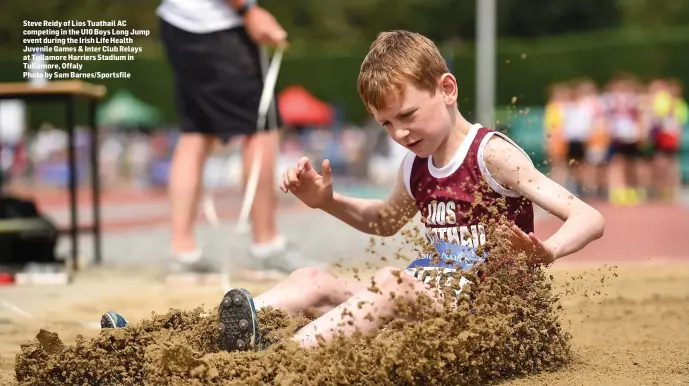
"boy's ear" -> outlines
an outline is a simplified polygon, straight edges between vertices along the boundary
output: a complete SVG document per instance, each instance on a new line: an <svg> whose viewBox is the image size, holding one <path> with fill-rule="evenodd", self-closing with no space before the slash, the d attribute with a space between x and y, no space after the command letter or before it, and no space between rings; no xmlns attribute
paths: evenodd
<svg viewBox="0 0 689 386"><path fill-rule="evenodd" d="M451 73L446 73L441 76L439 82L439 86L443 93L444 102L447 104L452 104L457 102L458 96L458 87L456 79Z"/></svg>

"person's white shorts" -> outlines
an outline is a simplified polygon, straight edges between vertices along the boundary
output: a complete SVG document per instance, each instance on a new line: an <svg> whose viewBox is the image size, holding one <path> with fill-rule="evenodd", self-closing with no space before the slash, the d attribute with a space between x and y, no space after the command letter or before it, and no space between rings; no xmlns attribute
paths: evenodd
<svg viewBox="0 0 689 386"><path fill-rule="evenodd" d="M434 282L439 287L442 285L449 286L453 285L454 280L450 280L456 278L458 270L453 268L433 267L407 267L404 272L419 280L420 280L427 284ZM465 285L471 282L463 276L459 276L459 289L454 290L457 296L461 293Z"/></svg>

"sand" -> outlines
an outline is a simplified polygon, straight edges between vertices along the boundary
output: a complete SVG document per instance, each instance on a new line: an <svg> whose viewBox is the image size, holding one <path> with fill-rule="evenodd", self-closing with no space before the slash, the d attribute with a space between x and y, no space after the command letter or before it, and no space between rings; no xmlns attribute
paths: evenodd
<svg viewBox="0 0 689 386"><path fill-rule="evenodd" d="M495 315L511 313L496 308L489 317L460 321L468 313L456 313L454 318L430 318L426 323L398 325L376 339L352 339L314 350L304 351L287 344L274 344L266 352L231 354L219 351L213 318L204 315L213 312L213 296L208 296L209 308L193 308L193 299L186 299L185 311L178 310L134 320L131 329L96 332L73 326L56 329L66 346L45 344L54 354L49 354L35 338L38 330L15 328L14 333L24 334L24 340L34 338L34 344L25 346L16 367L20 380L40 380L39 384L80 384L91 377L100 381L91 384L207 384L334 384L345 379L355 384L475 384L488 381L511 385L642 384L684 384L689 375L689 265L677 263L672 265L653 265L603 266L580 268L550 268L543 275L541 284L551 286L560 299L553 308L530 316L540 326L547 325L557 330L541 340L534 322L521 330L496 322ZM305 319L291 322L277 311L261 313L262 325L268 330L292 331L305 323ZM439 339L449 328L484 322L448 339ZM6 380L13 374L8 362L4 364ZM525 302L522 309L537 311L538 307L528 307ZM3 358L7 358L6 352L13 348L3 347ZM76 333L86 333L84 338L74 338ZM525 334L516 339L515 331Z"/></svg>
<svg viewBox="0 0 689 386"><path fill-rule="evenodd" d="M225 385L298 384L303 385L346 384L392 385L403 384L478 384L557 369L570 361L570 335L561 328L558 312L559 300L552 291L552 278L541 270L502 254L492 253L488 263L475 267L487 275L481 279L472 272L463 274L474 284L464 287L460 296L456 296L453 287L442 286L436 296L443 301L442 307L432 306L433 300L424 294L412 303L406 303L402 296L390 296L399 302L397 316L387 324L383 332L365 336L339 337L314 349L301 349L288 337L309 322L304 316L289 318L281 310L265 309L260 313L263 341L273 344L266 350L243 353L225 353L219 346L215 311L198 308L190 311L174 310L162 315L157 315L122 329L103 330L98 337L91 339L77 338L75 344L66 346L55 333L41 330L37 336L38 343L24 344L16 362L16 378L23 384L48 385L79 384L210 384ZM381 290L374 284L369 289L375 292Z"/></svg>
<svg viewBox="0 0 689 386"><path fill-rule="evenodd" d="M464 274L473 282L458 298L448 296L452 288L444 288L445 307L439 310L424 307L432 302L423 296L419 305L399 304L400 318L391 321L382 332L369 336L339 337L314 349L301 349L288 337L310 320L302 316L289 318L281 310L265 309L260 312L262 338L272 344L267 350L228 354L220 349L216 318L218 296L171 288L151 290L120 285L107 299L84 295L83 302L56 302L53 312L21 323L11 319L0 325L0 336L10 338L0 349L4 379L24 385L138 385L142 384L255 385L270 384L303 385L349 384L383 385L516 384L675 384L689 380L689 292L687 263L627 266L600 264L577 269L558 266L536 269L507 254L500 254L500 245L495 245L487 265L477 267L487 274L482 280L473 273ZM94 331L74 322L87 313L96 322L103 306L123 313L132 323L125 329ZM366 281L372 272L359 269L346 273ZM177 306L164 302L176 296ZM251 288L256 295L268 287Z"/></svg>

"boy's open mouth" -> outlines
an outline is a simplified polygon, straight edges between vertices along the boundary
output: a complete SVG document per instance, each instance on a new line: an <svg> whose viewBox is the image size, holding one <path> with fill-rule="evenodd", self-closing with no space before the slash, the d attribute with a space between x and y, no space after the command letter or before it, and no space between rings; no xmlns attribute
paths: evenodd
<svg viewBox="0 0 689 386"><path fill-rule="evenodd" d="M423 140L419 140L412 142L408 144L407 143L407 148L411 150L415 150L414 149L419 147L419 145L422 141Z"/></svg>

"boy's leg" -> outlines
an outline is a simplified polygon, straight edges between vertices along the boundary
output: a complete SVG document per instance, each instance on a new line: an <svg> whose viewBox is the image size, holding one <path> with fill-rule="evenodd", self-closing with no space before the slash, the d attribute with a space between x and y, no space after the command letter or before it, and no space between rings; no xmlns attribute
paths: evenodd
<svg viewBox="0 0 689 386"><path fill-rule="evenodd" d="M338 306L312 322L297 332L293 339L306 349L318 345L318 334L324 340L329 341L338 333L350 336L357 331L366 334L376 330L386 324L390 318L396 315L396 302L400 299L407 301L413 305L419 293L427 294L431 299L436 299L435 289L397 268L387 267L378 272L374 279L378 291L364 289L355 294ZM439 301L435 301L432 306L437 309L443 306Z"/></svg>
<svg viewBox="0 0 689 386"><path fill-rule="evenodd" d="M364 284L354 280L343 279L321 269L308 267L296 270L290 274L287 278L256 298L255 302L258 310L264 307L271 307L282 310L293 316L299 313L309 314L311 311L326 312L343 302L354 294L365 288Z"/></svg>
<svg viewBox="0 0 689 386"><path fill-rule="evenodd" d="M363 284L343 279L316 268L304 268L293 271L288 278L254 300L248 291L240 288L233 289L226 294L218 308L219 326L222 347L227 351L245 350L258 345L258 325L257 310L268 306L285 311L292 316L298 313L324 312L341 303L353 294L364 288Z"/></svg>

